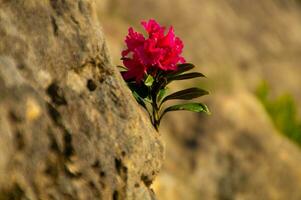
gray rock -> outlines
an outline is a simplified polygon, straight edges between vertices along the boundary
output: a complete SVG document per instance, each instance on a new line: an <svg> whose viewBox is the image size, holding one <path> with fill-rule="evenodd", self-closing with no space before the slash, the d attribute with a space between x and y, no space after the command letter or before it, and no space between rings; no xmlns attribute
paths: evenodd
<svg viewBox="0 0 301 200"><path fill-rule="evenodd" d="M117 70L111 65L101 28L97 20L94 1L70 0L58 0L42 1L38 0L18 1L0 0L0 158L0 199L106 199L153 199L153 193L150 186L154 178L160 170L163 158L163 145L159 135L153 128L146 116L140 109L122 80Z"/></svg>

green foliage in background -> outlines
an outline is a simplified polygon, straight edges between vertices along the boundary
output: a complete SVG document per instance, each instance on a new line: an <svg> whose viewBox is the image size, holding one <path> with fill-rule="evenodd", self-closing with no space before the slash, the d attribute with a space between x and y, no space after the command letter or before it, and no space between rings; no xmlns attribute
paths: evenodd
<svg viewBox="0 0 301 200"><path fill-rule="evenodd" d="M296 104L291 94L284 94L272 100L269 96L269 92L270 90L268 84L264 82L260 84L256 91L256 95L260 100L269 114L273 121L277 129L281 131L284 135L295 142L301 147L301 122L297 115L297 109Z"/></svg>

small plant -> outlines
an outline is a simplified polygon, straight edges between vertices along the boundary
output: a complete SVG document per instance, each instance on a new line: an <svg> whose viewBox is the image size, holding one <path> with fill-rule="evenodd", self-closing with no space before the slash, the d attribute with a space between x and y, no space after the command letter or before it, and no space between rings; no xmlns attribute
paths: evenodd
<svg viewBox="0 0 301 200"><path fill-rule="evenodd" d="M140 33L134 31L133 28L129 28L129 32L125 40L127 47L127 49L122 52L122 58L124 66L120 66L123 70L121 71L122 75L132 92L137 102L147 110L152 123L157 130L164 115L172 111L184 110L196 112L203 112L209 114L209 110L205 104L194 102L179 104L164 108L163 104L168 101L177 99L182 100L190 100L208 94L208 92L200 88L194 87L183 90L167 95L167 87L172 81L183 80L194 78L205 77L202 73L196 72L186 73L190 70L194 68L193 64L187 63L181 55L183 47L183 43L174 33L173 27L170 27L168 32L165 36L165 28L160 26L156 21L151 19L147 22L144 21L141 23L148 34L147 39Z"/></svg>
<svg viewBox="0 0 301 200"><path fill-rule="evenodd" d="M290 139L295 142L301 147L301 122L297 116L297 111L296 104L292 96L288 94L284 94L274 99L269 98L269 88L266 82L263 82L257 89L256 94L257 96L263 104L268 113L273 121L277 129L279 130L286 136Z"/></svg>

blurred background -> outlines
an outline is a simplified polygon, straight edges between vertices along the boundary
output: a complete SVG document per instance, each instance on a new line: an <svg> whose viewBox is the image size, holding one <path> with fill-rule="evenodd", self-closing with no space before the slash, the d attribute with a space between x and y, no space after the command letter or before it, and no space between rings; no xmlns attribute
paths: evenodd
<svg viewBox="0 0 301 200"><path fill-rule="evenodd" d="M112 59L113 65L121 65L120 53L124 47L124 41L129 25L142 32L140 21L153 18L167 27L174 26L176 34L185 42L184 55L187 61L197 65L197 70L207 75L208 78L193 83L209 90L211 95L201 100L207 103L212 112L211 116L182 112L170 114L164 121L160 131L166 142L166 157L164 167L153 186L159 200L169 200L220 199L224 200L239 199L280 199L301 199L301 103L301 33L301 1L297 0L145 0L98 0L99 18L104 30ZM172 90L183 89L192 83L183 81L172 86Z"/></svg>

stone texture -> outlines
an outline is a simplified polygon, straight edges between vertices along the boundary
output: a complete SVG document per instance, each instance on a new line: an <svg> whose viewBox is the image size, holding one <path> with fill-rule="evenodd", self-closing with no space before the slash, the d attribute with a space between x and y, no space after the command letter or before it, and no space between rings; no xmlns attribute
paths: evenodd
<svg viewBox="0 0 301 200"><path fill-rule="evenodd" d="M0 0L0 158L0 200L17 199L103 199L108 200L129 199L150 200L155 198L150 186L154 178L159 172L163 158L163 145L159 134L155 131L145 115L134 101L116 69L110 63L103 35L96 16L94 1L90 0L34 0L22 1Z"/></svg>

